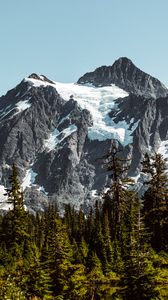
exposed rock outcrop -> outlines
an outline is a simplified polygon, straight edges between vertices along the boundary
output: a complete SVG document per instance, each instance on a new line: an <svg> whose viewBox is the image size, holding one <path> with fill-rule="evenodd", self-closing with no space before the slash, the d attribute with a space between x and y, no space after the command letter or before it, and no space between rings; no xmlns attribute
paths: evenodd
<svg viewBox="0 0 168 300"><path fill-rule="evenodd" d="M85 84L90 83L97 87L100 86L107 86L111 84L114 84L128 92L133 93L137 95L142 95L147 98L153 97L154 98L165 97L168 93L168 89L157 79L142 71L134 65L132 61L126 57L122 57L115 61L115 63L111 66L103 66L96 69L95 71L87 73L78 80L77 84Z"/></svg>

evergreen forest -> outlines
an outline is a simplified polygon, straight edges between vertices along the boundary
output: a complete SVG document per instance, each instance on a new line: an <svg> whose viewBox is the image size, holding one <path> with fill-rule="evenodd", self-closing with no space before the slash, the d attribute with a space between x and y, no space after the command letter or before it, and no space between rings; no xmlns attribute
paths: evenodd
<svg viewBox="0 0 168 300"><path fill-rule="evenodd" d="M129 300L168 299L168 176L166 172L166 162L160 154L151 155L146 154L142 163L142 172L145 178L143 185L144 192L142 197L138 197L133 179L127 177L128 169L128 162L121 158L117 148L113 147L102 159L106 171L111 179L111 184L99 197L86 213L83 209L77 210L67 204L64 209L64 214L60 215L56 205L51 203L46 211L33 214L27 211L24 204L24 194L21 189L17 167L13 164L12 173L9 179L10 187L6 189L7 201L13 207L5 213L0 215L0 299L5 300L55 300L97 300L101 299L108 300Z"/></svg>

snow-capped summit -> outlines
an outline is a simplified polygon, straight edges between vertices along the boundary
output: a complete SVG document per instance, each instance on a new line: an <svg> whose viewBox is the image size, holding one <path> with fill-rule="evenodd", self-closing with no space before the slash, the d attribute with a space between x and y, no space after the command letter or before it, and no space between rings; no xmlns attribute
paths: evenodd
<svg viewBox="0 0 168 300"><path fill-rule="evenodd" d="M44 82L48 82L49 83L54 84L54 82L46 77L45 75L37 75L36 73L32 73L32 74L28 76L28 78L33 79L39 80Z"/></svg>
<svg viewBox="0 0 168 300"><path fill-rule="evenodd" d="M112 139L118 140L119 147L123 150L122 156L131 158L130 175L133 176L140 171L140 162L145 152L150 151L160 151L167 154L168 121L168 101L167 90L160 81L141 71L128 58L120 58L110 67L101 67L90 73L86 74L79 79L77 83L60 83L49 79L45 76L33 73L22 81L17 87L11 90L4 96L0 98L0 195L0 200L5 201L2 192L8 184L8 179L13 161L17 165L21 182L24 189L27 206L34 210L43 209L51 201L57 201L61 203L71 203L77 207L81 205L88 205L95 191L99 191L106 185L108 178L101 165L97 163L97 159L103 156L110 149Z"/></svg>

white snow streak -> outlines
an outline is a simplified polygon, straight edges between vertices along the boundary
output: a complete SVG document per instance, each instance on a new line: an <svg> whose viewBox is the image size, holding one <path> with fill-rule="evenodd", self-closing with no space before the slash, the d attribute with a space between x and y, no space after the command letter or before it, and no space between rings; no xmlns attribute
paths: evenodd
<svg viewBox="0 0 168 300"><path fill-rule="evenodd" d="M158 153L162 155L163 155L164 159L168 159L168 140L166 141L161 141L161 142L158 149Z"/></svg>
<svg viewBox="0 0 168 300"><path fill-rule="evenodd" d="M48 192L46 192L44 187L42 186L40 186L37 190L43 193L47 196L48 196Z"/></svg>
<svg viewBox="0 0 168 300"><path fill-rule="evenodd" d="M0 110L0 119L2 119L10 113L13 109L11 109L11 105L8 106L4 109Z"/></svg>
<svg viewBox="0 0 168 300"><path fill-rule="evenodd" d="M17 110L18 110L16 114L17 114L25 110L31 106L30 102L29 104L29 99L23 101L19 101L16 105Z"/></svg>
<svg viewBox="0 0 168 300"><path fill-rule="evenodd" d="M55 148L58 141L57 137L59 136L60 132L56 129L54 129L54 131L50 133L49 137L47 138L49 139L44 140L44 147L49 149L49 151L54 150L54 148Z"/></svg>
<svg viewBox="0 0 168 300"><path fill-rule="evenodd" d="M31 168L27 170L26 173L26 174L21 185L21 186L23 190L24 191L28 186L28 188L34 186L34 187L36 186L37 187L37 191L44 193L47 197L48 193L49 192L46 192L43 186L40 186L36 184L34 184L35 180L35 179L38 174L35 172L31 169Z"/></svg>
<svg viewBox="0 0 168 300"><path fill-rule="evenodd" d="M27 100L20 101L13 107L11 108L12 105L7 106L5 109L1 110L0 111L0 118L1 120L5 117L11 112L15 110L13 109L17 109L17 113L16 111L12 116L12 117L16 115L30 107L32 105L29 102L30 99L25 99Z"/></svg>
<svg viewBox="0 0 168 300"><path fill-rule="evenodd" d="M37 177L37 172L36 174L31 168L27 170L26 173L26 174L21 185L21 186L23 189L24 190L27 188L25 187L30 187L34 184L35 180L36 175Z"/></svg>
<svg viewBox="0 0 168 300"><path fill-rule="evenodd" d="M78 130L77 129L76 125L73 124L71 125L60 132L56 129L51 133L50 132L49 138L44 141L44 147L49 149L49 151L54 150L57 144L61 143L62 141L74 132Z"/></svg>

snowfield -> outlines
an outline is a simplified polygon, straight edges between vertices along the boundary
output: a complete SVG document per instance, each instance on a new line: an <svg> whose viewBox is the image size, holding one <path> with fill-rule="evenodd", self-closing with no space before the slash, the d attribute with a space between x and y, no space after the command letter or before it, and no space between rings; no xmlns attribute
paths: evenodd
<svg viewBox="0 0 168 300"><path fill-rule="evenodd" d="M132 133L138 125L138 121L134 123L134 120L132 120L133 125L131 129L129 129L130 123L129 124L125 121L121 121L116 124L108 115L112 108L118 111L118 107L115 100L119 98L123 98L129 95L128 93L114 85L103 87L95 87L91 85L80 85L73 83L62 83L56 82L52 84L40 80L29 78L24 79L32 85L38 87L42 85L45 86L49 85L55 88L64 100L69 100L73 94L73 99L77 101L79 105L82 109L87 109L91 113L93 121L93 126L89 128L88 137L92 140L96 140L96 139L100 141L113 138L118 140L125 146L132 143ZM55 138L57 138L58 132L53 132L49 138L52 145L56 145L56 141ZM44 143L48 144L49 140ZM53 150L53 146L51 147Z"/></svg>

